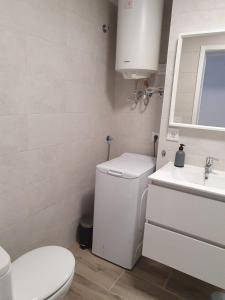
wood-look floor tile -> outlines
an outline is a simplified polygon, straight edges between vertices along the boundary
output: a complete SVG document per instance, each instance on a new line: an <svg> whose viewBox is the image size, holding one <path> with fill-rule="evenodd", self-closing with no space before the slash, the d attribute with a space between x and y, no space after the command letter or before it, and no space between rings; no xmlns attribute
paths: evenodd
<svg viewBox="0 0 225 300"><path fill-rule="evenodd" d="M103 288L89 280L78 274L75 277L72 284L71 289L65 300L124 300L123 298Z"/></svg>
<svg viewBox="0 0 225 300"><path fill-rule="evenodd" d="M79 247L77 243L72 250L76 258L76 264L75 277L70 291L64 300L153 300L211 300L211 294L219 289L187 275L145 258L141 259L132 271L127 271L113 264L93 255L89 250L82 251ZM166 288L164 286L166 282Z"/></svg>
<svg viewBox="0 0 225 300"><path fill-rule="evenodd" d="M112 292L118 295L127 300L180 300L181 298L177 296L174 295L168 291L166 291L155 285L142 279L140 279L135 276L131 275L131 273L126 272L120 278L112 289Z"/></svg>
<svg viewBox="0 0 225 300"><path fill-rule="evenodd" d="M219 290L219 288L213 286L202 281L182 273L178 271L174 270L173 273L168 282L166 288L171 291L179 295L185 299L190 300L211 300L211 294L214 292Z"/></svg>
<svg viewBox="0 0 225 300"><path fill-rule="evenodd" d="M168 267L152 260L142 257L134 268L130 273L134 276L138 277L140 279L144 279L144 280L158 285L163 286L165 282L168 278L171 272L171 268Z"/></svg>
<svg viewBox="0 0 225 300"><path fill-rule="evenodd" d="M71 288L68 293L64 298L63 300L76 300L75 296L76 298L76 296L73 292Z"/></svg>
<svg viewBox="0 0 225 300"><path fill-rule="evenodd" d="M90 281L106 289L109 289L120 275L123 270L123 269L94 255L88 250L83 250L77 249L75 250L76 264L76 274L78 274Z"/></svg>

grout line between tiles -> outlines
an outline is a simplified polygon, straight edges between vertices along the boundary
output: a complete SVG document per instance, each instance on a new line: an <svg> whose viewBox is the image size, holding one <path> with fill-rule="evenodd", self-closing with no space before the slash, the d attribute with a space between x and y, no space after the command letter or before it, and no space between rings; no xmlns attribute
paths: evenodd
<svg viewBox="0 0 225 300"><path fill-rule="evenodd" d="M156 287L163 291L164 291L172 295L177 297L177 299L184 300L188 300L184 298L174 292L167 289L166 290L166 286L169 280L172 276L173 270L171 270L170 274L169 274L167 279L166 279L164 284L163 285L159 285L155 283L152 282L151 284ZM126 270L123 270L121 273L112 285L109 290L111 293L113 288L116 284L126 272ZM149 282L144 279L144 278L143 279L145 282ZM139 278L134 275L131 275L137 278ZM118 295L120 296L119 293Z"/></svg>
<svg viewBox="0 0 225 300"><path fill-rule="evenodd" d="M166 287L169 281L172 276L173 272L173 270L171 269L169 274L162 287L164 289L166 289Z"/></svg>
<svg viewBox="0 0 225 300"><path fill-rule="evenodd" d="M174 293L176 292L170 291L171 290L167 289L167 285L169 281L172 277L174 271L172 268L169 274L162 287L160 288L163 290L177 297L181 300L188 300L184 298L178 294Z"/></svg>
<svg viewBox="0 0 225 300"><path fill-rule="evenodd" d="M160 289L161 290L166 292L172 295L177 297L178 299L183 300L188 300L184 298L174 292L167 289L166 286L170 278L172 277L173 269L171 269L169 274L163 285L158 284L154 282L151 282L152 285ZM141 278L131 273L132 275L133 276L139 279ZM145 278L141 279L146 282L148 282Z"/></svg>
<svg viewBox="0 0 225 300"><path fill-rule="evenodd" d="M167 289L166 287L168 283L171 278L173 273L173 269L171 269L169 274L162 287L161 286L162 290L163 290L168 292L173 295L174 295L180 299L183 300L187 300L185 299L179 295Z"/></svg>
<svg viewBox="0 0 225 300"><path fill-rule="evenodd" d="M123 275L125 272L125 270L122 270L122 271L118 277L113 283L109 289L110 292L112 289L120 279Z"/></svg>

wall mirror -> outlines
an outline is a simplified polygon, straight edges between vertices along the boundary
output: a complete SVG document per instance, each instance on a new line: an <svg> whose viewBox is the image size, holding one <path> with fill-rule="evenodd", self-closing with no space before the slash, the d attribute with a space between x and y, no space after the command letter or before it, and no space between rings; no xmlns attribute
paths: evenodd
<svg viewBox="0 0 225 300"><path fill-rule="evenodd" d="M181 34L178 41L172 95L169 126L184 127L215 130L225 131L225 30L218 32L213 32L189 34Z"/></svg>

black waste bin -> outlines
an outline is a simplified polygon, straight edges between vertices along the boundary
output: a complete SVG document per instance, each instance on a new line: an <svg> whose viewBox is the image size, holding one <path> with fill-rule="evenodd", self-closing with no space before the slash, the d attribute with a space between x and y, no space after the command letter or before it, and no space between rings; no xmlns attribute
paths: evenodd
<svg viewBox="0 0 225 300"><path fill-rule="evenodd" d="M79 240L80 248L83 249L88 249L92 248L92 244L93 228L93 218L89 216L83 216L85 217L81 218L79 225L79 232L78 237L79 235Z"/></svg>

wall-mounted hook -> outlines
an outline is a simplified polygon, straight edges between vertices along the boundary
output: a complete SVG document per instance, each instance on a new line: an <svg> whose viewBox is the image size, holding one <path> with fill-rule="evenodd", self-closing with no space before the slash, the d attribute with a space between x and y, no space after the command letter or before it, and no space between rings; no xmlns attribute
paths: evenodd
<svg viewBox="0 0 225 300"><path fill-rule="evenodd" d="M163 90L159 90L159 95L162 97L164 95L164 91Z"/></svg>
<svg viewBox="0 0 225 300"><path fill-rule="evenodd" d="M162 157L165 157L166 155L166 150L162 150L161 153Z"/></svg>
<svg viewBox="0 0 225 300"><path fill-rule="evenodd" d="M109 31L109 25L105 24L102 25L102 30L104 33L108 33Z"/></svg>

